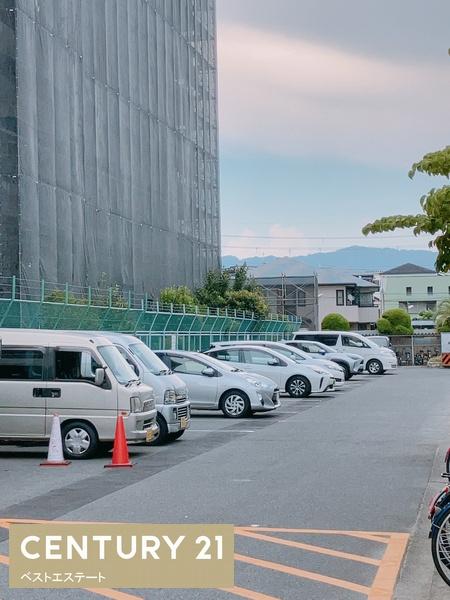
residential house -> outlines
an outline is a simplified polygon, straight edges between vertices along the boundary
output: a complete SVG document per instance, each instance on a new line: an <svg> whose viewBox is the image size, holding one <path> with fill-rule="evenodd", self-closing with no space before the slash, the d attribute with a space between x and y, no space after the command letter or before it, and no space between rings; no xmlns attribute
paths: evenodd
<svg viewBox="0 0 450 600"><path fill-rule="evenodd" d="M409 263L406 263L383 273L379 274L380 294L381 312L394 308L401 308L407 311L413 319L417 319L420 313L424 311L435 311L440 301L450 298L450 274L437 273L433 270Z"/></svg>
<svg viewBox="0 0 450 600"><path fill-rule="evenodd" d="M324 317L330 313L339 313L346 317L354 330L375 329L379 314L379 310L375 303L374 295L378 290L378 284L341 270L330 268L315 269L301 262L296 258L280 258L251 269L251 274L261 287L268 300L271 311L281 314L291 315L302 318L304 326L310 329L318 329Z"/></svg>

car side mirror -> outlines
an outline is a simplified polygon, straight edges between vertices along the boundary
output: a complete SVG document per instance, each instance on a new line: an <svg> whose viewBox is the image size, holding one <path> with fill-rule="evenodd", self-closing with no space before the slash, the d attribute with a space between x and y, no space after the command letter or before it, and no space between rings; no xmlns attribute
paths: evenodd
<svg viewBox="0 0 450 600"><path fill-rule="evenodd" d="M103 368L97 368L95 371L95 378L94 382L96 386L102 386L104 382L105 378L105 369Z"/></svg>
<svg viewBox="0 0 450 600"><path fill-rule="evenodd" d="M280 366L281 363L276 359L275 359L268 361L268 365L273 366Z"/></svg>
<svg viewBox="0 0 450 600"><path fill-rule="evenodd" d="M202 372L202 376L203 375L207 377L214 377L216 373L214 369L210 367L206 367Z"/></svg>

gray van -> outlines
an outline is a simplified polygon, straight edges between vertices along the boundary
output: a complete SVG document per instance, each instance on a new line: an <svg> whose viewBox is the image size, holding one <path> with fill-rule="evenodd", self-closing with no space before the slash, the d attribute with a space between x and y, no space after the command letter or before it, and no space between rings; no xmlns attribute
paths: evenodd
<svg viewBox="0 0 450 600"><path fill-rule="evenodd" d="M142 380L153 388L156 402L158 431L152 444L158 445L175 440L182 436L190 424L190 402L188 398L188 391L185 383L165 365L157 355L145 344L135 336L124 334L108 332L102 332L104 336L118 348L122 355Z"/></svg>
<svg viewBox="0 0 450 600"><path fill-rule="evenodd" d="M104 337L70 332L17 329L0 329L0 443L20 445L49 440L53 416L56 412L60 417L64 455L72 460L92 457L101 446L112 447L115 431L116 420L119 413L123 416L127 439L134 441L152 441L157 432L155 400L153 390L141 382L114 345Z"/></svg>

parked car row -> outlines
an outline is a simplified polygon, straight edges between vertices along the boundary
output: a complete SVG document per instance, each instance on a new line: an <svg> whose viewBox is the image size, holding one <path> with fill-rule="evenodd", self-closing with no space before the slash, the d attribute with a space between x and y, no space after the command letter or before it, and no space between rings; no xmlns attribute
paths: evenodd
<svg viewBox="0 0 450 600"><path fill-rule="evenodd" d="M12 444L34 444L48 441L50 434L52 417L56 413L60 416L64 455L71 459L90 458L101 448L108 449L112 447L117 414L123 415L128 440L157 445L179 439L190 426L191 409L220 410L227 418L242 418L254 413L276 410L280 405L280 392L285 392L293 398L306 398L312 393L322 393L342 387L349 378L365 369L374 375L397 367L395 355L388 348L381 348L358 334L337 332L297 332L293 339L285 342L263 341L224 341L215 343L204 353L169 350L153 351L137 338L131 335L107 332L4 329L0 333L0 442Z"/></svg>

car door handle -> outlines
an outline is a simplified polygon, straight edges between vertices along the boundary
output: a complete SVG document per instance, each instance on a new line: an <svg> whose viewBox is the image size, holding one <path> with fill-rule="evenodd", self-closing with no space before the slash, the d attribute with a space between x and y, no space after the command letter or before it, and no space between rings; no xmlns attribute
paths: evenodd
<svg viewBox="0 0 450 600"><path fill-rule="evenodd" d="M33 397L52 398L60 398L61 396L61 389L59 388L34 388L33 391Z"/></svg>

